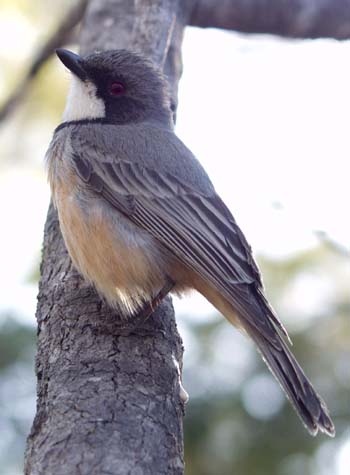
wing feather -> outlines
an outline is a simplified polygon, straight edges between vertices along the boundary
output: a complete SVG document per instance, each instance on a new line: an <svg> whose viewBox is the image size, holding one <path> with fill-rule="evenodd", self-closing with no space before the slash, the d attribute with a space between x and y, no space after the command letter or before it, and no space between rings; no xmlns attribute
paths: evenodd
<svg viewBox="0 0 350 475"><path fill-rule="evenodd" d="M232 304L238 313L279 350L280 344L276 332L275 324L285 334L284 329L264 296L261 278L258 268L252 256L250 248L231 214L217 194L207 195L194 190L182 183L175 177L123 160L101 160L74 155L74 164L79 176L109 203L123 213L132 221L146 230L172 252L185 264L217 288ZM265 311L261 311L261 304Z"/></svg>

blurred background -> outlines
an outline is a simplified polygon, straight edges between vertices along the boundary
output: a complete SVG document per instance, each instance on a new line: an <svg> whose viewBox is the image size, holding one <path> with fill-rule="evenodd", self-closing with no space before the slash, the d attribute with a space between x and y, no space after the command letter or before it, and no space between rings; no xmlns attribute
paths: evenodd
<svg viewBox="0 0 350 475"><path fill-rule="evenodd" d="M344 475L350 472L350 274L349 175L350 43L331 40L301 41L188 28L183 47L184 72L180 87L177 132L205 166L220 194L230 207L251 244L261 267L267 292L294 341L294 351L309 377L328 403L337 429L336 439L309 436L249 342L225 322L206 301L198 296L175 301L178 325L185 344L184 385L190 396L185 419L186 475ZM18 108L0 124L0 453L0 475L20 475L22 471L25 442L35 412L35 384L34 367L36 328L35 313L41 244L49 194L44 168L44 154L63 110L69 77L57 60L53 57L43 68ZM1 0L0 21L0 105L24 76L34 53L57 25L69 1L31 0Z"/></svg>

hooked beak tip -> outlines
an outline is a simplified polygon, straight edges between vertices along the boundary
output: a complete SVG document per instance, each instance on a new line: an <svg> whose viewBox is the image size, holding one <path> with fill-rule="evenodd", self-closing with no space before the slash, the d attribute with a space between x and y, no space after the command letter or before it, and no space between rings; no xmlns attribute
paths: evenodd
<svg viewBox="0 0 350 475"><path fill-rule="evenodd" d="M72 52L63 48L59 48L55 50L58 57L63 64L76 76L83 81L87 79L87 75L83 65L82 59L79 55Z"/></svg>

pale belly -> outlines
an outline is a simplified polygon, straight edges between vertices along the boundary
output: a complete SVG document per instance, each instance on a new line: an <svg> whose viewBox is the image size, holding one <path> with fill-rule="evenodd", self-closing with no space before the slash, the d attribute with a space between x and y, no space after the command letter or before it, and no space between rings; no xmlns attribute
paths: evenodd
<svg viewBox="0 0 350 475"><path fill-rule="evenodd" d="M61 229L66 246L74 264L79 272L96 287L97 291L107 300L109 304L121 311L124 316L131 315L144 305L144 302L151 300L164 284L166 279L166 264L159 248L153 238L137 228L126 218L117 211L112 212L100 203L94 201L87 211L83 211L80 205L72 195L59 194L56 199Z"/></svg>

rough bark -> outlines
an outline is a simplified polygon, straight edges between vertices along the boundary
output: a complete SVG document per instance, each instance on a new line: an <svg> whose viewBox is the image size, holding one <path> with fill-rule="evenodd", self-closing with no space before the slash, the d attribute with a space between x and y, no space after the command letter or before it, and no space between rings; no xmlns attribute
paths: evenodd
<svg viewBox="0 0 350 475"><path fill-rule="evenodd" d="M346 39L350 37L350 0L219 0L194 0L192 13L189 22L192 26L221 28L249 33L263 33L298 38L314 38L327 37L339 39Z"/></svg>
<svg viewBox="0 0 350 475"><path fill-rule="evenodd" d="M27 444L25 471L26 475L151 474L183 474L183 436L182 427L183 407L180 397L179 376L175 360L182 362L182 344L176 328L172 306L169 299L164 302L144 326L129 336L123 336L121 330L125 322L101 301L97 294L73 269L61 236L56 212L50 207L45 228L37 313L38 327L38 350L36 364L38 383L37 412ZM83 53L99 49L124 48L136 50L149 56L167 72L175 105L177 86L181 71L180 49L185 18L179 2L174 0L90 0L84 21L80 45Z"/></svg>

